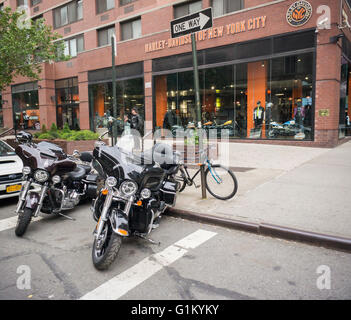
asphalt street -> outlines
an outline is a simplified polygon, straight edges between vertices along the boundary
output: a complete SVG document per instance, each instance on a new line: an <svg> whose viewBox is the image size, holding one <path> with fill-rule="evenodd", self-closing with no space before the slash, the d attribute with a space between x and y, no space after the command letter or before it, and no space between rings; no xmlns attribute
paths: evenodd
<svg viewBox="0 0 351 320"><path fill-rule="evenodd" d="M161 241L161 245L154 245L144 240L135 238L125 239L117 259L108 271L102 272L95 269L92 264L91 253L93 238L92 234L95 224L87 202L69 213L74 221L55 216L51 217L43 215L43 219L32 222L23 238L17 238L14 233L13 219L16 199L0 201L0 204L0 294L0 299L126 299L145 300L174 299L178 300L197 299L213 300L222 299L238 300L247 299L351 299L351 254L289 241L282 240L164 216L159 227L151 235L154 240ZM22 281L25 274L30 276Z"/></svg>

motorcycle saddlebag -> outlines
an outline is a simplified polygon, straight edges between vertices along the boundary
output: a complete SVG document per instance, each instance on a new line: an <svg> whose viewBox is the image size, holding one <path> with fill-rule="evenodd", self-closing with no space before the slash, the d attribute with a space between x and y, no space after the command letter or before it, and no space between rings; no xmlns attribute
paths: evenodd
<svg viewBox="0 0 351 320"><path fill-rule="evenodd" d="M85 179L82 181L85 182L87 185L86 194L88 197L93 199L96 198L97 192L97 180L98 176L93 174L89 174L91 175L87 175Z"/></svg>
<svg viewBox="0 0 351 320"><path fill-rule="evenodd" d="M166 205L174 207L176 203L176 194L177 184L173 182L169 181L166 181L160 190L162 194L163 200L164 202L165 200Z"/></svg>

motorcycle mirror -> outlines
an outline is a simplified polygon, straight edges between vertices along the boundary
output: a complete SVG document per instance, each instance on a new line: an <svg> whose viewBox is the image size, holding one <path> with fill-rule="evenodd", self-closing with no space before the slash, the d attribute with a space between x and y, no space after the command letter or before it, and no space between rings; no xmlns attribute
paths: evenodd
<svg viewBox="0 0 351 320"><path fill-rule="evenodd" d="M78 150L74 150L73 152L73 156L77 158L81 157L80 156L80 152Z"/></svg>
<svg viewBox="0 0 351 320"><path fill-rule="evenodd" d="M102 136L103 137L110 131L107 131L105 132L101 135L99 136L98 140L101 141L102 140Z"/></svg>

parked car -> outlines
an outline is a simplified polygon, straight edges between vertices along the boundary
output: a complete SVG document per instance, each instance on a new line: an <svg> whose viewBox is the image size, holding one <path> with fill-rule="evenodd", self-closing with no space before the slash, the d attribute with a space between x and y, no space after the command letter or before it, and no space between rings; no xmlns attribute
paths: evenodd
<svg viewBox="0 0 351 320"><path fill-rule="evenodd" d="M18 196L22 186L22 171L23 165L22 161L16 154L13 148L2 140L0 140L0 199Z"/></svg>

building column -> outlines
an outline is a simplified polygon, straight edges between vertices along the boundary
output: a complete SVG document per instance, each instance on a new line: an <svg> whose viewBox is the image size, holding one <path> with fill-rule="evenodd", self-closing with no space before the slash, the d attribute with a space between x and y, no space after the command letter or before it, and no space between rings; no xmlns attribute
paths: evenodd
<svg viewBox="0 0 351 320"><path fill-rule="evenodd" d="M148 60L144 61L144 85L145 107L145 133L151 130L153 130L153 98L152 77L152 60Z"/></svg>
<svg viewBox="0 0 351 320"><path fill-rule="evenodd" d="M4 127L7 128L12 128L14 127L13 118L12 100L11 87L7 87L3 92L2 90L2 94L3 106L2 104L3 111L3 115Z"/></svg>
<svg viewBox="0 0 351 320"><path fill-rule="evenodd" d="M331 30L321 30L317 36L316 72L315 97L315 122L314 139L316 144L327 147L332 147L337 145L339 141L339 124L340 100L341 59L341 40L339 40L339 45L330 43L330 37L335 35L335 31Z"/></svg>
<svg viewBox="0 0 351 320"><path fill-rule="evenodd" d="M38 95L39 105L40 121L41 129L44 124L48 130L54 122L56 125L56 110L55 87L55 81L54 68L54 64L44 63L42 72L39 77L43 80L38 81Z"/></svg>
<svg viewBox="0 0 351 320"><path fill-rule="evenodd" d="M90 129L90 121L89 100L88 79L88 72L79 72L78 75L79 97L79 119L80 129Z"/></svg>
<svg viewBox="0 0 351 320"><path fill-rule="evenodd" d="M50 79L45 79L38 82L38 91L39 105L40 121L41 129L44 124L48 130L54 122L56 125L56 114L55 91L55 81Z"/></svg>

